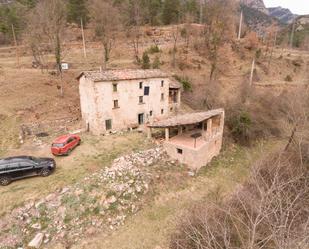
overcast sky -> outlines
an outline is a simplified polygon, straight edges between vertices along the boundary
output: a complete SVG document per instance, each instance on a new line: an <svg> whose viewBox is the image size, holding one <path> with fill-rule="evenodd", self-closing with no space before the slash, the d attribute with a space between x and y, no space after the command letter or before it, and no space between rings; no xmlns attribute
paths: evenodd
<svg viewBox="0 0 309 249"><path fill-rule="evenodd" d="M289 8L294 14L298 14L300 15L305 14L309 14L309 0L264 0L266 7L275 7L280 6L284 8Z"/></svg>

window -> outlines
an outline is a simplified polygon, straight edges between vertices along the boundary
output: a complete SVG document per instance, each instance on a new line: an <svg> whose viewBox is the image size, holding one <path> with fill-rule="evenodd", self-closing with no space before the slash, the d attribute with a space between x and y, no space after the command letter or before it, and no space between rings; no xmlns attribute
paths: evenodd
<svg viewBox="0 0 309 249"><path fill-rule="evenodd" d="M161 87L165 86L164 85L164 80L162 80L161 83Z"/></svg>
<svg viewBox="0 0 309 249"><path fill-rule="evenodd" d="M117 92L117 83L113 83L113 92Z"/></svg>
<svg viewBox="0 0 309 249"><path fill-rule="evenodd" d="M112 128L112 120L110 119L105 121L106 130L111 130Z"/></svg>
<svg viewBox="0 0 309 249"><path fill-rule="evenodd" d="M119 108L119 105L118 100L115 100L113 101L114 105L114 109L117 108Z"/></svg>
<svg viewBox="0 0 309 249"><path fill-rule="evenodd" d="M161 101L164 101L164 93L161 93Z"/></svg>
<svg viewBox="0 0 309 249"><path fill-rule="evenodd" d="M143 100L143 96L139 96L139 104L143 104L144 103Z"/></svg>
<svg viewBox="0 0 309 249"><path fill-rule="evenodd" d="M153 115L153 111L150 111L149 114L151 117Z"/></svg>
<svg viewBox="0 0 309 249"><path fill-rule="evenodd" d="M142 113L143 114L138 114L138 124L141 125L144 123L144 114Z"/></svg>
<svg viewBox="0 0 309 249"><path fill-rule="evenodd" d="M74 139L75 138L71 137L67 140L67 144L68 144L74 141Z"/></svg>
<svg viewBox="0 0 309 249"><path fill-rule="evenodd" d="M149 95L150 87L149 86L145 86L144 89L144 95L147 96Z"/></svg>
<svg viewBox="0 0 309 249"><path fill-rule="evenodd" d="M164 109L161 109L161 113L163 116L164 113Z"/></svg>
<svg viewBox="0 0 309 249"><path fill-rule="evenodd" d="M183 154L183 150L178 148L177 149L177 153L179 154Z"/></svg>
<svg viewBox="0 0 309 249"><path fill-rule="evenodd" d="M143 87L143 82L139 82L139 89L142 89Z"/></svg>

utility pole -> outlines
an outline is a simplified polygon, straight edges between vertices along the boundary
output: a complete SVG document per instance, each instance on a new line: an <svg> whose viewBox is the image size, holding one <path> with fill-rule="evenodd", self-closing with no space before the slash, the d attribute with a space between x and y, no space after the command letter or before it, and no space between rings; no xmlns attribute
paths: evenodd
<svg viewBox="0 0 309 249"><path fill-rule="evenodd" d="M294 35L295 29L295 19L293 22L291 35L290 38L290 48L293 48Z"/></svg>
<svg viewBox="0 0 309 249"><path fill-rule="evenodd" d="M83 21L81 17L81 29L82 35L83 49L84 58L86 59L87 58L86 49L85 39L84 32Z"/></svg>
<svg viewBox="0 0 309 249"><path fill-rule="evenodd" d="M241 36L242 27L243 17L243 10L241 10L240 19L239 25L238 40L240 40Z"/></svg>
<svg viewBox="0 0 309 249"><path fill-rule="evenodd" d="M12 31L14 42L15 47L16 51L15 50L16 54L16 63L18 68L19 66L19 59L18 46L16 37L15 32L14 26L12 23L11 28L12 26Z"/></svg>
<svg viewBox="0 0 309 249"><path fill-rule="evenodd" d="M270 67L273 54L274 47L276 46L277 38L277 29L275 32L273 45L271 49L270 57L268 63L268 72L270 69Z"/></svg>
<svg viewBox="0 0 309 249"><path fill-rule="evenodd" d="M251 69L250 80L250 87L251 87L253 82L253 78L255 66L255 58L253 58Z"/></svg>

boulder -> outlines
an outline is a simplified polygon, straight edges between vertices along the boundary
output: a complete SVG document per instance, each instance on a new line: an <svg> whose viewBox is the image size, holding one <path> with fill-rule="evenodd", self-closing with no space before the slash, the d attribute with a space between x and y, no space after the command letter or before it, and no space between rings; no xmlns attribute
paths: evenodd
<svg viewBox="0 0 309 249"><path fill-rule="evenodd" d="M28 247L32 248L36 248L36 249L40 248L41 245L43 241L44 235L43 233L38 233L30 242L28 245Z"/></svg>

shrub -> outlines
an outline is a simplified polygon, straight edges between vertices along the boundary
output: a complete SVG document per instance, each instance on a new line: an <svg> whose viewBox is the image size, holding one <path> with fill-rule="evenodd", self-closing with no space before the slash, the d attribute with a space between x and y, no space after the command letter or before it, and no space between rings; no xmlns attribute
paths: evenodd
<svg viewBox="0 0 309 249"><path fill-rule="evenodd" d="M152 68L155 69L159 69L160 68L160 64L161 64L160 60L158 56L156 56L152 64Z"/></svg>
<svg viewBox="0 0 309 249"><path fill-rule="evenodd" d="M160 51L160 49L157 45L153 45L149 48L148 47L147 53L149 54L153 54L161 52Z"/></svg>
<svg viewBox="0 0 309 249"><path fill-rule="evenodd" d="M250 115L247 111L242 111L239 113L237 113L232 116L228 122L227 122L234 140L242 144L249 144L250 142L250 129L252 125L252 121Z"/></svg>
<svg viewBox="0 0 309 249"><path fill-rule="evenodd" d="M189 79L187 78L189 77L182 77L175 75L174 78L182 84L184 91L191 91L192 89L192 85Z"/></svg>
<svg viewBox="0 0 309 249"><path fill-rule="evenodd" d="M142 60L142 69L149 69L151 65L150 64L150 59L147 52L146 51L143 53Z"/></svg>
<svg viewBox="0 0 309 249"><path fill-rule="evenodd" d="M288 74L285 78L285 81L290 82L294 81L293 80L291 76L289 75Z"/></svg>
<svg viewBox="0 0 309 249"><path fill-rule="evenodd" d="M249 179L233 194L228 198L223 199L221 196L219 203L201 203L192 208L181 218L176 231L171 237L170 248L175 249L184 248L189 249L202 248L206 249L221 248L237 248L241 249L254 248L298 248L303 249L307 248L308 230L308 218L309 212L307 208L309 204L308 171L306 167L304 167L297 151L287 151L276 153L265 157L252 166Z"/></svg>

